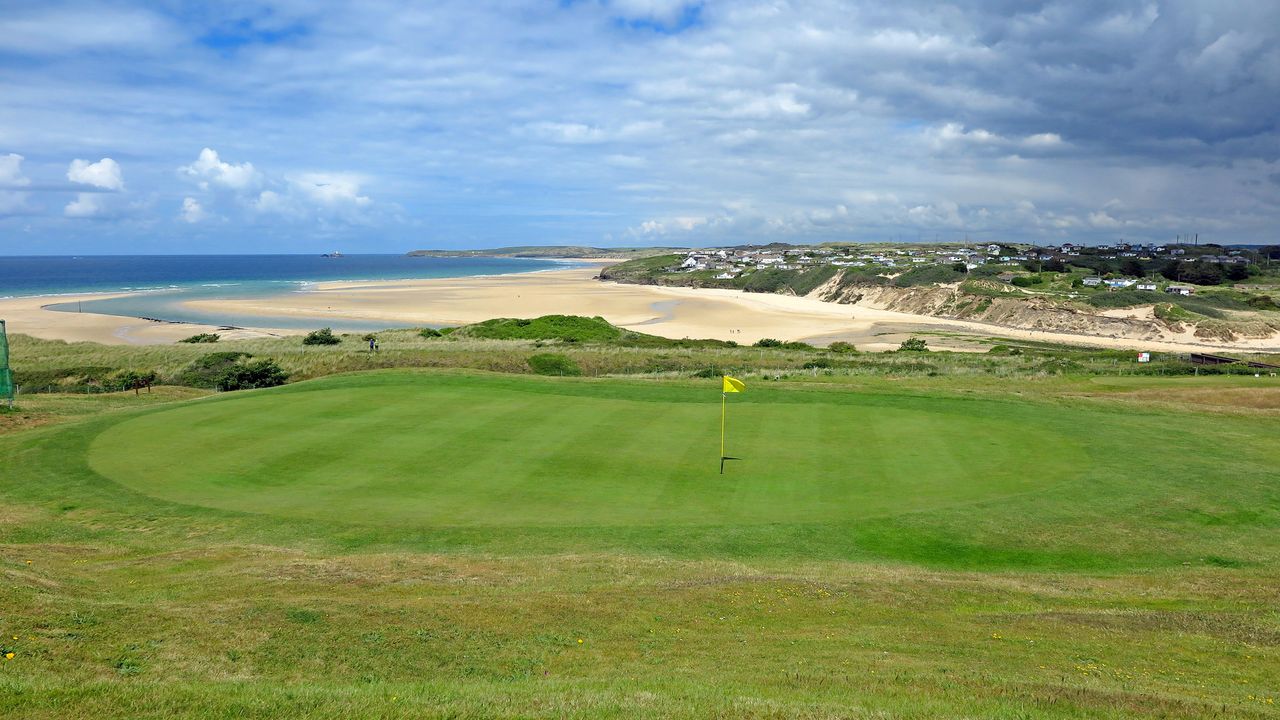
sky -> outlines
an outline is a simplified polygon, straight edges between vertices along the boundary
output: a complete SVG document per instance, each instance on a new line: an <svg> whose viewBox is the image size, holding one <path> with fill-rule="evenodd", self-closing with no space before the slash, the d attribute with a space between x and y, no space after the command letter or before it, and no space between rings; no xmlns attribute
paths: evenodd
<svg viewBox="0 0 1280 720"><path fill-rule="evenodd" d="M994 0L951 4L929 1L588 0L324 3L313 0L190 2L7 2L0 9L0 254L356 252L558 244L625 246L863 241L1166 242L1198 232L1201 242L1280 243L1280 3L1273 1Z"/></svg>

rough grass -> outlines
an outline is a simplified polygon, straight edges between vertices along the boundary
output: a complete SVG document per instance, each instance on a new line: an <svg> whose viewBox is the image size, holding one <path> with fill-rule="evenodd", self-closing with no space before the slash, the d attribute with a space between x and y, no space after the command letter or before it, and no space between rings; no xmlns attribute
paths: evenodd
<svg viewBox="0 0 1280 720"><path fill-rule="evenodd" d="M420 523L413 531L379 531L337 511L319 522L158 500L105 479L86 466L86 447L126 417L160 418L166 409L110 410L139 395L40 399L79 405L66 419L102 403L108 414L0 435L0 572L5 582L0 644L14 659L0 661L0 712L13 717L252 718L463 717L1142 718L1273 717L1280 673L1280 631L1274 612L1278 554L1273 436L1280 417L1267 407L1232 413L1146 404L1141 397L1246 390L1254 378L1031 380L864 377L846 386L750 386L735 411L786 403L797 412L837 393L938 408L965 403L1032 410L1052 427L1096 440L1070 467L1083 474L1055 490L887 518L866 518L832 533L802 522L794 531L639 527L595 532L582 524L533 531ZM685 383L626 383L497 378L493 382L587 389L569 399L618 401L638 392L657 406L696 387ZM338 386L302 385L213 401L209 408L338 392L391 374L341 378ZM437 478L457 467L457 455L443 449L424 453L414 468ZM830 426L853 441L876 435L874 423ZM572 476L586 488L602 477L585 464ZM1027 463L1044 458L1042 442L1022 443ZM712 472L706 484L742 482L741 465L723 480ZM361 415L339 402L338 428ZM1002 443L1027 438L1016 430L997 434ZM193 413L210 399L173 406Z"/></svg>
<svg viewBox="0 0 1280 720"><path fill-rule="evenodd" d="M295 382L350 371L403 368L460 368L511 373L531 373L530 356L551 351L568 356L586 377L626 375L693 376L725 373L770 379L918 375L1025 378L1054 374L1111 375L1190 374L1198 370L1177 355L1157 354L1155 363L1138 365L1132 352L1101 350L999 338L987 339L991 344L1019 348L1017 356L943 352L907 357L896 353L824 354L822 350L791 343L779 348L738 347L732 343L709 340L673 340L622 330L618 339L567 342L563 339L489 339L468 337L462 330L443 337L424 338L413 329L378 332L380 351L371 353L359 334L341 335L337 346L305 347L297 337L198 344L119 346L40 340L21 335L11 336L15 380L28 392L101 392L104 380L124 371L157 372L160 384L182 384L192 364L214 352L245 352L259 358L274 358ZM1200 372L1245 372L1242 368L1200 368ZM1272 363L1276 359L1260 354L1249 358Z"/></svg>
<svg viewBox="0 0 1280 720"><path fill-rule="evenodd" d="M456 334L460 337L505 340L509 339L528 340L558 340L566 342L609 342L622 338L625 331L598 317L590 318L581 316L549 315L531 319L519 319L505 318L488 320L461 328Z"/></svg>

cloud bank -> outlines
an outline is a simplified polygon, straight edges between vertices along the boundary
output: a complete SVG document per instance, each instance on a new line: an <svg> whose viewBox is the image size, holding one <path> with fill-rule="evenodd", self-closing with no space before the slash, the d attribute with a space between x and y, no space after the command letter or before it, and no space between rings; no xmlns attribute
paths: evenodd
<svg viewBox="0 0 1280 720"><path fill-rule="evenodd" d="M1169 239L1191 231L1222 242L1274 242L1280 219L1280 10L1276 2L996 0L975 3L807 1L582 0L562 3L441 2L418 8L386 4L238 3L158 12L145 3L35 5L6 12L0 23L0 49L23 63L0 108L0 229L31 226L50 252L150 242L168 251L300 250L337 247L383 251L525 243L682 243L971 238L1017 240ZM98 217L92 234L74 218Z"/></svg>

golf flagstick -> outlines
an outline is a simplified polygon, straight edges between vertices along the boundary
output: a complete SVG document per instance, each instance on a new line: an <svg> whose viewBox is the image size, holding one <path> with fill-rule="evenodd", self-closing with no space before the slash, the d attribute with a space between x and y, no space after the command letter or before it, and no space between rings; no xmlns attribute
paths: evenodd
<svg viewBox="0 0 1280 720"><path fill-rule="evenodd" d="M731 392L736 393L741 392L745 389L745 385L742 381L726 376L722 376L722 402L721 425L720 464L720 474L724 474L725 460L738 459L725 455L726 443L726 406L727 394Z"/></svg>
<svg viewBox="0 0 1280 720"><path fill-rule="evenodd" d="M727 393L722 392L721 434L720 453L720 474L724 474L725 452L726 407Z"/></svg>

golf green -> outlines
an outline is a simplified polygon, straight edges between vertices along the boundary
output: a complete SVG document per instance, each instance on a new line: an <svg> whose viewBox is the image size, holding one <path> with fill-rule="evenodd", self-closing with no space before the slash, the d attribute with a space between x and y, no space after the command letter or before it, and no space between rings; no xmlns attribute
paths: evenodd
<svg viewBox="0 0 1280 720"><path fill-rule="evenodd" d="M147 496L196 506L326 522L407 526L545 526L705 525L834 522L944 508L1033 492L1073 478L1072 459L1084 453L1081 437L1063 431L1072 423L1027 403L815 390L778 390L759 382L728 402L728 468L719 475L720 381L679 384L385 372L325 379L274 390L225 396L134 417L109 427L92 441L88 462L97 473Z"/></svg>

